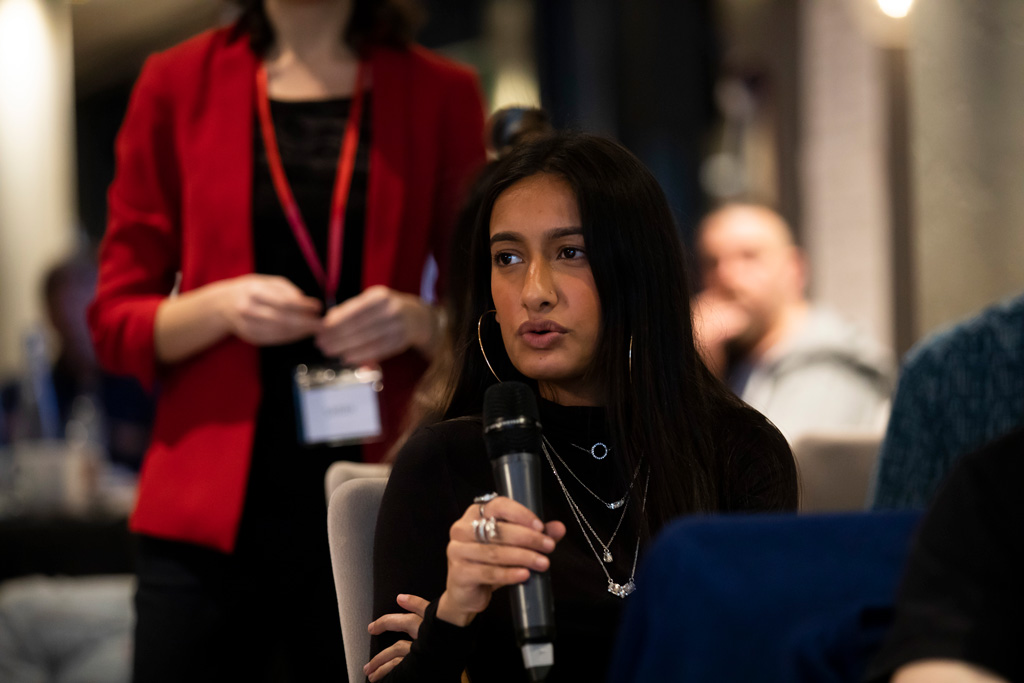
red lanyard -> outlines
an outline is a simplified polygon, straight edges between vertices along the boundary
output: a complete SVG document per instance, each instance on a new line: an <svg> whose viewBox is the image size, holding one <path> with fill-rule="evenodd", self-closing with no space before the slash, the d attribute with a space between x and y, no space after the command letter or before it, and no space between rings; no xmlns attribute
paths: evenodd
<svg viewBox="0 0 1024 683"><path fill-rule="evenodd" d="M364 63L360 61L348 120L345 128L332 197L328 238L327 268L325 272L284 172L271 116L265 67L261 65L257 71L257 106L264 145L273 182L278 197L296 240L312 272L323 289L328 306L333 305L340 280L345 216L358 147L366 73Z"/></svg>

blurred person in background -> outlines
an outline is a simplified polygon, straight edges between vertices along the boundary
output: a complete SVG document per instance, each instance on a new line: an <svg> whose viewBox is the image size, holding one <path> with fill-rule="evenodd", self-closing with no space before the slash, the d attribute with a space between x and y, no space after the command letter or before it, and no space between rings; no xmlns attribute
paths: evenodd
<svg viewBox="0 0 1024 683"><path fill-rule="evenodd" d="M22 387L32 382L12 383L5 390L4 406L10 423L9 438L39 438L47 434L37 433L40 418L26 413L39 409L35 401L52 401L54 424L48 431L53 438L64 439L69 420L87 421L90 432L87 436L103 447L112 463L137 471L148 443L155 402L134 378L105 373L97 363L87 325L87 307L95 292L97 272L93 258L84 249L59 262L46 272L41 288L47 320L54 333L57 353L47 377L39 378L45 389L42 396L23 397ZM27 362L25 372L29 371L32 364Z"/></svg>
<svg viewBox="0 0 1024 683"><path fill-rule="evenodd" d="M87 307L95 292L97 273L92 257L77 255L55 266L46 276L44 286L47 316L58 337L59 354L52 368L52 376L60 423L65 426L72 417L75 400L84 396L93 398L103 443L112 462L138 471L148 443L154 408L154 400L134 378L114 375L101 370L96 360L87 325Z"/></svg>
<svg viewBox="0 0 1024 683"><path fill-rule="evenodd" d="M880 430L884 426L892 387L893 365L888 352L834 312L811 304L806 297L806 263L783 217L767 207L751 204L729 204L707 215L700 225L697 246L705 290L694 301L694 323L699 346L709 367L746 402L767 416L791 442L809 432L835 430Z"/></svg>
<svg viewBox="0 0 1024 683"><path fill-rule="evenodd" d="M1024 298L1023 294L991 306L973 317L932 335L918 343L906 356L894 397L891 416L881 450L873 484L872 504L875 509L921 509L928 506L948 473L960 457L1024 424Z"/></svg>
<svg viewBox="0 0 1024 683"><path fill-rule="evenodd" d="M10 440L10 432L8 411L11 409L7 406L6 387L0 387L0 447L7 445Z"/></svg>
<svg viewBox="0 0 1024 683"><path fill-rule="evenodd" d="M50 680L115 683L130 681L130 649L133 614L130 602L134 582L129 575L105 573L127 571L130 563L129 542L123 524L101 513L125 514L133 492L133 481L149 439L154 401L133 378L112 375L100 369L93 351L86 320L87 305L95 293L97 270L90 251L84 249L52 266L43 279L44 310L56 341L56 360L51 364L25 363L24 372L35 376L13 386L12 416L18 441L49 437L65 441L57 446L65 459L83 445L106 453L108 462L84 469L55 465L38 477L59 483L60 499L52 499L52 486L35 489L15 481L13 517L0 536L7 562L0 562L0 609L0 679L6 683L33 683ZM113 477L104 464L120 465L121 476ZM42 458L47 452L28 452L26 458ZM41 345L42 360L48 360L45 345ZM39 401L51 404L44 410Z"/></svg>
<svg viewBox="0 0 1024 683"><path fill-rule="evenodd" d="M484 160L482 104L475 77L467 70L411 43L418 16L399 0L246 0L236 25L205 33L148 60L139 78L117 144L117 173L109 194L110 219L101 254L100 281L89 319L99 359L106 366L160 386L158 414L131 521L138 543L134 681L327 680L344 675L345 665L327 539L323 476L333 460L379 460L397 434L409 397L440 337L438 311L420 298L422 274L431 253L446 273L450 230L464 189ZM340 446L337 419L315 419L297 378L304 368L337 378L343 368L374 363L384 368L377 442ZM350 407L363 388L333 384L325 389ZM310 424L335 430L325 438L312 438L298 427Z"/></svg>
<svg viewBox="0 0 1024 683"><path fill-rule="evenodd" d="M51 269L45 276L43 288L47 317L58 339L59 353L51 371L60 421L63 425L69 418L73 401L79 395L99 392L100 372L89 335L86 317L87 307L95 292L97 269L90 259L80 256L63 261Z"/></svg>

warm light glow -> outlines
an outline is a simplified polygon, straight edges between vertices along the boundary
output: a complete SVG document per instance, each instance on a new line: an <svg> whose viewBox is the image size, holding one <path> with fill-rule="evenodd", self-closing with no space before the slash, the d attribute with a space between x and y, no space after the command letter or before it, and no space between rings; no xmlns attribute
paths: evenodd
<svg viewBox="0 0 1024 683"><path fill-rule="evenodd" d="M539 87L535 79L525 69L517 68L506 68L499 72L496 79L492 99L492 105L495 110L510 106L540 107Z"/></svg>
<svg viewBox="0 0 1024 683"><path fill-rule="evenodd" d="M901 18L906 17L910 10L914 0L877 0L880 8L887 16L895 18Z"/></svg>
<svg viewBox="0 0 1024 683"><path fill-rule="evenodd" d="M44 271L71 249L74 233L74 172L72 54L70 7L65 0L0 0L0 307L4 323L0 328L0 373L22 370L16 366L22 355L22 335L42 318L38 297L31 294L37 291Z"/></svg>
<svg viewBox="0 0 1024 683"><path fill-rule="evenodd" d="M42 4L34 0L0 0L0 112L0 120L6 132L3 136L6 153L23 154L31 158L32 137L24 132L39 124L37 119L52 103L47 101L54 69L54 41ZM12 152L11 145L18 151Z"/></svg>

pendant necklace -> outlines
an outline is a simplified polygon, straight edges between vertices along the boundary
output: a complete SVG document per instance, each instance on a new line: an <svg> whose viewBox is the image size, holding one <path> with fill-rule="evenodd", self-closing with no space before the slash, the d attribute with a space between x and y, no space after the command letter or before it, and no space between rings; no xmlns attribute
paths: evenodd
<svg viewBox="0 0 1024 683"><path fill-rule="evenodd" d="M623 599L635 591L636 587L634 582L639 550L640 540L638 535L630 576L626 583L621 584L614 581L605 565L611 563L613 559L609 547L617 534L625 516L626 510L622 511L619 521L612 535L607 544L602 542L572 497L558 473L551 455L552 452L564 463L547 441L547 439L542 437L542 448L554 475L565 497L586 541L608 581L608 592ZM641 515L645 510L650 474L646 478L642 502ZM604 551L603 557L597 550L591 540L591 534Z"/></svg>
<svg viewBox="0 0 1024 683"><path fill-rule="evenodd" d="M610 502L606 501L589 488L572 470L556 451L546 436L542 435L542 441L558 460L570 475L592 496L606 507L611 510L619 509L624 505L629 495L639 473L640 464L638 464L631 479L630 484L625 493L620 499ZM576 446L585 451L582 447Z"/></svg>
<svg viewBox="0 0 1024 683"><path fill-rule="evenodd" d="M592 445L589 449L570 442L570 445L584 452L588 452L596 460L601 460L605 459L610 451L610 448L602 442L598 441ZM597 455L599 451L601 455Z"/></svg>
<svg viewBox="0 0 1024 683"><path fill-rule="evenodd" d="M574 514L590 532L603 550L602 558L605 563L610 563L614 560L610 551L610 547L620 528L628 507L628 502L622 508L619 519L612 534L607 543L602 541L593 527L586 518L579 506L569 493L556 470L553 469L557 481L560 484ZM551 451L557 456L557 452L552 447ZM550 456L545 448L545 454L548 456L550 463ZM542 450L546 447L542 444Z"/></svg>

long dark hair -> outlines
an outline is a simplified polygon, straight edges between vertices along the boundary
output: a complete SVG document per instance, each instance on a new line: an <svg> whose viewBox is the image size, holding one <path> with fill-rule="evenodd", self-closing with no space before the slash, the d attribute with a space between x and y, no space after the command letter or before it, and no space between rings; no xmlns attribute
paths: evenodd
<svg viewBox="0 0 1024 683"><path fill-rule="evenodd" d="M498 164L478 213L470 248L469 283L463 304L472 323L456 331L455 360L448 386L446 418L479 414L485 389L496 382L478 349L476 321L491 308L489 226L492 208L498 196L518 181L545 172L567 181L576 196L588 257L600 299L602 331L592 370L602 378L610 435L623 458L617 463L625 478L643 461L651 468L646 520L637 520L642 532L650 534L678 514L716 510L720 501L714 438L707 430L719 408L739 403L706 367L695 348L690 315L688 275L682 247L667 201L657 181L638 159L617 143L588 134L560 134L520 146ZM493 315L486 315L482 331L489 359L502 380L513 379L537 385L516 371L505 352ZM634 487L634 495L640 497L642 487Z"/></svg>
<svg viewBox="0 0 1024 683"><path fill-rule="evenodd" d="M445 388L452 371L454 342L462 329L470 324L464 293L469 290L469 275L464 266L470 259L470 248L480 207L492 183L501 158L517 146L540 137L553 134L554 129L546 112L540 108L518 107L506 107L493 113L487 121L485 138L488 154L494 158L481 169L468 191L455 221L449 248L448 290L452 295L445 297L443 303L447 322L442 343L426 372L418 385L406 414L403 432L386 456L385 461L392 461L410 436L419 426L436 422L443 418L447 400Z"/></svg>
<svg viewBox="0 0 1024 683"><path fill-rule="evenodd" d="M424 13L415 0L355 0L351 16L344 35L339 37L358 53L362 53L371 45L384 45L400 48L408 46L412 41L424 18ZM236 32L241 35L248 35L253 50L260 55L264 55L274 41L273 29L264 8L264 0L232 0L242 11L236 25Z"/></svg>

